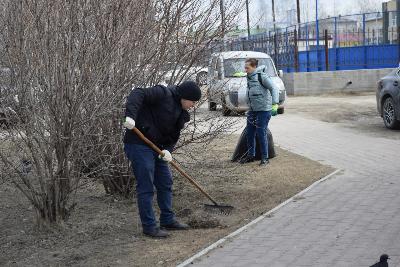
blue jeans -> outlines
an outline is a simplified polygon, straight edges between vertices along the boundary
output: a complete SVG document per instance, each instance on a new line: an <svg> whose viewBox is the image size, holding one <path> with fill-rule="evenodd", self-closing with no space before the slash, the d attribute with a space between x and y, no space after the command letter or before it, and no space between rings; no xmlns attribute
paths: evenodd
<svg viewBox="0 0 400 267"><path fill-rule="evenodd" d="M124 148L126 155L132 164L133 172L135 176L137 184L136 186L138 207L143 229L146 231L150 231L157 227L157 223L155 217L153 209L154 186L157 191L157 201L161 212L160 217L160 224L165 225L173 223L175 220L175 215L172 210L172 183L173 185L172 175L167 162L159 159L158 154L149 147L145 145L137 144L131 144L125 143L125 148Z"/></svg>
<svg viewBox="0 0 400 267"><path fill-rule="evenodd" d="M264 159L268 159L268 140L266 136L266 132L271 115L271 111L249 111L247 117L247 134L248 156L255 156L256 152L255 141L256 134L259 141L260 146L261 158Z"/></svg>

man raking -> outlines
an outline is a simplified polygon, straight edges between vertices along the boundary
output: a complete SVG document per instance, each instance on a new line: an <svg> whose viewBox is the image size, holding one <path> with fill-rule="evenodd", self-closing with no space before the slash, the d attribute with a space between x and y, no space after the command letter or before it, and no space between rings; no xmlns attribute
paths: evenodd
<svg viewBox="0 0 400 267"><path fill-rule="evenodd" d="M124 125L127 129L124 139L125 152L132 165L133 170L137 183L136 189L139 212L144 234L151 237L162 238L169 236L167 230L187 230L189 226L177 221L172 210L172 175L168 165L172 158L171 154L180 136L181 131L190 119L189 111L201 97L201 90L195 82L186 81L177 86L166 87L159 85L144 89L139 88L132 90L127 100ZM163 151L164 157L160 156L143 142L132 130L135 126L137 128ZM160 227L158 227L153 210L154 187L157 191L157 202L160 209Z"/></svg>

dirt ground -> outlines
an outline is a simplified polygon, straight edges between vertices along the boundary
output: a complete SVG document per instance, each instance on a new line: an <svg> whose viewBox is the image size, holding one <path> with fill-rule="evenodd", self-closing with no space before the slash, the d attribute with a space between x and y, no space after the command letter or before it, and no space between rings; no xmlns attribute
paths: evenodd
<svg viewBox="0 0 400 267"><path fill-rule="evenodd" d="M336 123L343 127L355 130L375 136L399 140L400 138L400 130L390 130L385 127L382 119L378 113L376 105L376 98L375 93L361 93L359 94L342 94L330 95L295 97L289 97L287 102L286 111L291 114L300 114L307 117L331 123Z"/></svg>
<svg viewBox="0 0 400 267"><path fill-rule="evenodd" d="M259 167L257 163L242 165L229 161L238 137L236 134L219 139L207 147L197 147L197 161L185 162L185 167L211 192L219 201L236 206L231 216L206 213L202 208L202 204L208 202L184 180L180 176L175 176L174 193L174 207L179 219L190 224L194 228L184 232L172 232L172 236L166 240L149 239L142 235L135 201L116 198L105 194L101 183L97 181L90 181L78 191L75 198L78 204L68 221L61 227L47 231L36 229L32 223L34 212L23 196L7 183L0 184L0 266L173 266L202 248L233 231L287 199L317 180L331 172L332 168L277 148L277 157L273 159L268 167ZM182 155L178 155L182 161Z"/></svg>

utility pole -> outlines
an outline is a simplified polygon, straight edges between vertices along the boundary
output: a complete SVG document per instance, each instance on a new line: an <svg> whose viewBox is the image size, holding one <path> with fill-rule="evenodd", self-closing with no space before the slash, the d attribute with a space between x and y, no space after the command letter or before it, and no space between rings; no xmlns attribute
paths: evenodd
<svg viewBox="0 0 400 267"><path fill-rule="evenodd" d="M336 7L336 0L333 0L333 16L336 17L337 16Z"/></svg>
<svg viewBox="0 0 400 267"><path fill-rule="evenodd" d="M296 0L297 4L297 23L300 24L301 22L300 17L301 19L300 14L300 0Z"/></svg>
<svg viewBox="0 0 400 267"><path fill-rule="evenodd" d="M223 40L223 51L226 51L226 44L225 27L225 21L224 4L224 0L220 0L220 5L221 21L221 32Z"/></svg>
<svg viewBox="0 0 400 267"><path fill-rule="evenodd" d="M316 0L316 37L317 47L319 50L319 28L318 13L318 0Z"/></svg>
<svg viewBox="0 0 400 267"><path fill-rule="evenodd" d="M273 35L274 41L274 61L277 66L278 63L278 49L277 44L278 46L277 37L276 25L275 10L275 2L276 1L272 0L272 9L273 19L273 23L274 37Z"/></svg>
<svg viewBox="0 0 400 267"><path fill-rule="evenodd" d="M250 23L249 8L249 0L246 0L246 4L247 20L247 25L248 37L248 41L250 38L251 33L250 30Z"/></svg>
<svg viewBox="0 0 400 267"><path fill-rule="evenodd" d="M316 35L317 51L317 67L318 71L321 70L320 67L320 61L319 44L319 29L318 12L318 0L316 0Z"/></svg>
<svg viewBox="0 0 400 267"><path fill-rule="evenodd" d="M274 32L276 35L276 24L275 9L275 2L276 1L272 0L272 8L273 22L273 26Z"/></svg>

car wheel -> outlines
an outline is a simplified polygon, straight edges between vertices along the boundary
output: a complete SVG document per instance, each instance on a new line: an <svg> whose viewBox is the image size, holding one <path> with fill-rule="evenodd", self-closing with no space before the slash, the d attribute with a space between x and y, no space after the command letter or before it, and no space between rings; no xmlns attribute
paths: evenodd
<svg viewBox="0 0 400 267"><path fill-rule="evenodd" d="M280 114L284 114L284 112L285 108L283 106L282 108L278 108L277 113Z"/></svg>
<svg viewBox="0 0 400 267"><path fill-rule="evenodd" d="M231 114L231 110L227 107L224 105L223 104L222 109L223 116L230 116Z"/></svg>
<svg viewBox="0 0 400 267"><path fill-rule="evenodd" d="M216 111L217 105L215 102L208 101L208 110L211 111Z"/></svg>
<svg viewBox="0 0 400 267"><path fill-rule="evenodd" d="M400 122L396 120L396 110L393 99L390 97L389 97L384 101L382 113L385 126L390 129L398 129L400 126Z"/></svg>
<svg viewBox="0 0 400 267"><path fill-rule="evenodd" d="M206 85L207 85L207 72L201 72L197 74L196 79L197 84L201 86Z"/></svg>

